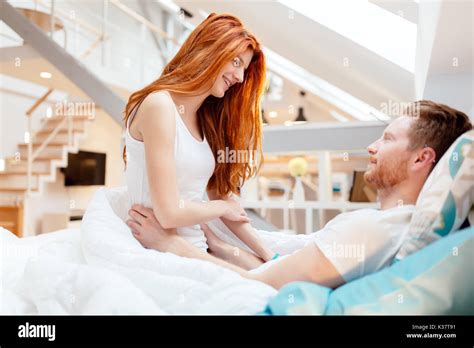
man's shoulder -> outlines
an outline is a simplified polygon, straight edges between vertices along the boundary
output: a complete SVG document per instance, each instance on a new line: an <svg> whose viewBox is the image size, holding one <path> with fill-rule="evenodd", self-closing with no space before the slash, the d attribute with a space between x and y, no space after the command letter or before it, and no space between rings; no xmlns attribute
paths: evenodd
<svg viewBox="0 0 474 348"><path fill-rule="evenodd" d="M376 209L359 209L352 211L346 212L339 214L330 221L330 222L334 222L353 221L353 222L358 221L377 220L381 215L381 211Z"/></svg>
<svg viewBox="0 0 474 348"><path fill-rule="evenodd" d="M388 222L408 223L414 210L414 206L408 206L396 207L384 210L374 209L363 209L342 213L338 215L326 225L329 227L334 224L349 224L354 226L362 224L367 227L372 226L376 226Z"/></svg>

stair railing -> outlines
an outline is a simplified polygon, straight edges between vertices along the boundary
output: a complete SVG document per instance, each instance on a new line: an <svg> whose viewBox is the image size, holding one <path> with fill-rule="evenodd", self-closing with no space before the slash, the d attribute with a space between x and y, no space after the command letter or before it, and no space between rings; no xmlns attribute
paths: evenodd
<svg viewBox="0 0 474 348"><path fill-rule="evenodd" d="M30 194L32 186L32 170L34 161L65 125L67 121L68 139L67 143L69 148L72 147L73 141L72 136L73 128L72 115L67 115L53 130L41 143L39 147L33 152L33 140L37 136L33 137L32 120L32 114L50 95L55 90L51 88L38 98L38 99L26 113L28 120L27 125L28 129L27 144L28 144L27 151L28 155L27 164L27 193ZM105 38L102 33L80 57L83 59L90 55Z"/></svg>
<svg viewBox="0 0 474 348"><path fill-rule="evenodd" d="M67 121L68 139L68 146L71 147L73 141L72 136L73 128L72 115L67 115L53 130L44 141L42 141L38 148L33 152L33 137L32 121L31 118L32 114L48 97L55 89L50 89L41 96L27 112L28 120L28 140L28 154L27 169L28 195L31 191L32 185L32 178L33 162L58 133ZM176 46L178 44L177 40L166 32L118 0L105 0L105 4L110 3L127 15L141 23L145 27ZM101 32L84 22L74 19L76 25L78 25L98 35L97 39L90 46L80 57L83 59L90 55L95 48L108 39L104 31ZM36 9L39 3L50 9L50 26L51 36L52 40L55 26L55 13L61 14L66 19L71 20L70 16L64 11L55 8L55 0L52 0L50 5L41 0L35 0ZM64 27L65 36L64 47L66 50L67 40L67 35ZM160 52L161 56L164 53Z"/></svg>

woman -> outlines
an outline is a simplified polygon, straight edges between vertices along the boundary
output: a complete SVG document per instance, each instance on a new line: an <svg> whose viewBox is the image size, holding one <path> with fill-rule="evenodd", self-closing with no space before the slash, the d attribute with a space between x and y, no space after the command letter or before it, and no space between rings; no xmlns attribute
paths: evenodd
<svg viewBox="0 0 474 348"><path fill-rule="evenodd" d="M124 158L126 165L126 177L131 203L151 207L157 220L166 228L177 228L177 233L194 246L202 250L207 250L206 238L199 224L219 218L265 262L276 256L261 244L244 211L230 195L239 193L239 187L258 170L256 160L244 163L215 163L215 155L226 148L254 153L258 150L261 156L261 127L260 102L265 80L265 64L263 52L256 38L245 29L239 19L233 16L210 14L190 35L173 59L166 65L160 78L144 88L132 94L125 109L126 143ZM202 202L205 191L211 201Z"/></svg>

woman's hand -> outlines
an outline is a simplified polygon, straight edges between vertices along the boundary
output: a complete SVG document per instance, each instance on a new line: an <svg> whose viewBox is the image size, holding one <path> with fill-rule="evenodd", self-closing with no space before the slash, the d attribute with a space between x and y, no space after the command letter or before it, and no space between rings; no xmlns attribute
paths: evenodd
<svg viewBox="0 0 474 348"><path fill-rule="evenodd" d="M241 206L240 203L233 199L230 198L223 201L226 206L226 213L223 215L221 217L230 221L241 222L250 222L250 220L245 211Z"/></svg>
<svg viewBox="0 0 474 348"><path fill-rule="evenodd" d="M126 221L127 225L131 228L133 235L145 248L158 250L164 252L169 252L177 238L181 238L177 234L175 229L164 229L157 220L152 209L139 205L133 205L131 209L128 212L131 219Z"/></svg>

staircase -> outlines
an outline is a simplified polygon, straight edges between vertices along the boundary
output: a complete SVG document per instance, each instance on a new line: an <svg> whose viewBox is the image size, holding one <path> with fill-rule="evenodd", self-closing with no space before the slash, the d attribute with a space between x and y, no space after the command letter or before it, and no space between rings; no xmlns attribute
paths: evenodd
<svg viewBox="0 0 474 348"><path fill-rule="evenodd" d="M32 163L31 176L31 184L30 193L33 195L41 195L43 184L51 182L55 182L58 168L68 167L68 152L77 153L79 149L79 141L85 137L88 124L94 119L88 116L54 116L43 120L40 127L31 137L32 153L39 150ZM24 194L28 191L28 143L23 143L18 145L18 152L13 156L5 159L5 167L4 171L0 171L0 197L6 199L20 196ZM69 130L67 117L71 117L71 130Z"/></svg>
<svg viewBox="0 0 474 348"><path fill-rule="evenodd" d="M120 79L114 80L115 66L104 58L112 44L107 42L113 34L120 35L120 30L105 30L109 27L107 6L113 6L133 20L134 24L138 22L145 39L147 31L152 32L165 66L177 44L175 38L118 0L104 2L103 15L98 29L94 19L93 24L78 18L71 18L71 14L66 7L55 6L53 1L34 0L34 7L22 4L17 9L8 0L0 0L0 20L21 38L16 45L0 46L0 62L2 66L2 74L46 87L48 91L36 101L26 113L28 120L27 135L25 142L17 145L17 152L11 156L0 160L0 225L8 228L15 233L29 235L37 233L38 229L34 226L42 214L53 208L47 204L54 200L47 196L57 188L47 184L57 182L58 168L68 167L68 153L77 153L82 139L86 140L87 128L93 118L81 115L56 115L44 118L37 130L32 128L32 117L35 110L47 100L53 90L69 95L78 100L86 100L94 105L96 111L100 108L101 112L122 126L122 115L131 86ZM91 64L86 60L97 47L102 49L102 60L100 66ZM177 16L164 15L170 11L161 9L161 14L166 17L162 24L172 28L177 22ZM78 29L83 30L86 35L78 35L78 45L74 36ZM45 78L39 72L49 72L51 77ZM95 136L95 127L89 130L91 137ZM21 65L22 69L18 69L18 57L21 57ZM70 198L65 195L55 201L65 200ZM140 49L147 46L140 40ZM121 69L125 73L129 73L128 69ZM14 212L5 211L13 207ZM75 40L68 43L68 37ZM148 2L143 2L143 6L148 6ZM105 119L98 120L98 124Z"/></svg>
<svg viewBox="0 0 474 348"><path fill-rule="evenodd" d="M66 42L61 46L51 38L51 27L56 31L66 31L64 22L53 13L49 14L31 9L15 8L5 0L0 0L0 19L23 39L23 45L1 48L2 73L42 85L43 79L31 79L36 73L28 72L28 69L16 69L15 62L16 57L22 57L22 64L28 66L37 66L38 71L54 71L57 75L63 74L67 83L62 85L68 87L61 90L81 100L88 99L94 106L96 110L99 108L120 123L125 101L109 86L80 62L87 57L104 38L103 34L79 57L72 56L66 49ZM70 113L66 116L58 114L43 119L38 129L34 130L31 126L33 113L48 97L53 92L54 87L46 83L49 89L27 112L29 141L18 145L18 151L13 156L5 158L0 165L0 206L15 204L23 204L29 196L41 196L44 191L44 184L57 181L57 169L67 167L68 163L68 153L78 153L80 140L86 137L87 125L94 119L89 115L75 115ZM29 168L30 155L33 159Z"/></svg>

